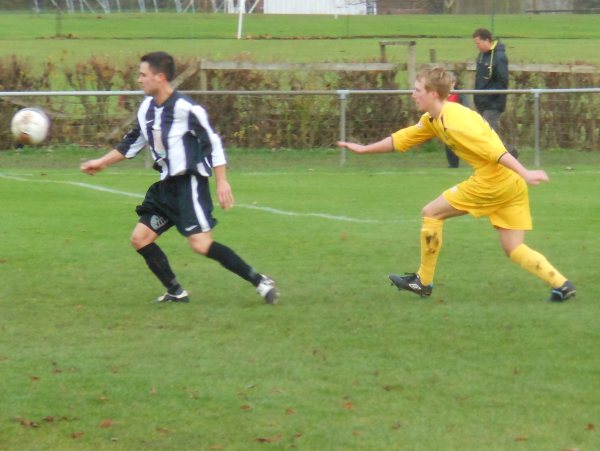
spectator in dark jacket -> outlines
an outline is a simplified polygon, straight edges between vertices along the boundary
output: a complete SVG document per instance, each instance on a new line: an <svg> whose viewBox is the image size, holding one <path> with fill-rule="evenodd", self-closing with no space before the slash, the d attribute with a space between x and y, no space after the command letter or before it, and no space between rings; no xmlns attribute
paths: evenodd
<svg viewBox="0 0 600 451"><path fill-rule="evenodd" d="M475 90L506 90L508 87L509 76L508 67L508 60L504 45L498 40L493 39L491 32L484 28L479 28L474 31L472 36L475 44L480 52L477 58L475 86ZM499 121L501 113L504 112L506 105L506 94L475 94L473 98L476 109L499 135ZM506 147L513 156L517 157L518 153L515 148L505 143Z"/></svg>

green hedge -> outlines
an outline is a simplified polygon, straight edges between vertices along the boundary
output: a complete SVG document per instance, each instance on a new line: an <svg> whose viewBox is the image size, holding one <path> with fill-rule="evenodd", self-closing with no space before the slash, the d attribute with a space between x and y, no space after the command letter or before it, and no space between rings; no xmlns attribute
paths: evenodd
<svg viewBox="0 0 600 451"><path fill-rule="evenodd" d="M282 94L274 96L203 95L196 98L208 111L212 124L221 135L226 145L245 148L299 148L332 147L340 134L340 101L337 95L305 95L291 96ZM71 143L95 145L114 144L127 129L127 119L133 117L140 100L138 96L47 96L47 97L0 98L0 120L7 125L14 113L23 106L40 106L49 113L53 121L50 143ZM137 90L138 64L133 62L128 66L117 68L109 58L91 58L74 66L59 67L49 62L45 64L41 76L32 77L28 62L15 57L0 59L0 91L53 91L59 85L61 90ZM310 73L235 71L206 71L207 90L277 90L400 89L396 80L405 75L388 72L318 72ZM541 143L543 147L555 147L600 150L600 94L553 94L541 96ZM365 142L375 140L415 121L418 115L408 95L350 95L347 105L347 135L349 139ZM508 142L517 146L532 146L534 141L534 106L532 95L510 95L507 112L502 116L502 134ZM553 74L512 72L511 88L568 88L600 85L599 77L586 74ZM180 86L180 90L199 90L201 85L200 74L196 73ZM0 148L11 148L13 144L9 126L0 128ZM193 61L179 63L179 70L184 71ZM458 79L466 79L466 74L459 71Z"/></svg>

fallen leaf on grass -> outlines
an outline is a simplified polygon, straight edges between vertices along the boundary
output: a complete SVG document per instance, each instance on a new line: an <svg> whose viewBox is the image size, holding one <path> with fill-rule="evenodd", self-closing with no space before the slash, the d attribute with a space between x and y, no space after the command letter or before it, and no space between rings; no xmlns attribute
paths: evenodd
<svg viewBox="0 0 600 451"><path fill-rule="evenodd" d="M169 429L161 427L157 427L156 430L159 433L164 436L168 435L172 432Z"/></svg>
<svg viewBox="0 0 600 451"><path fill-rule="evenodd" d="M344 409L349 410L353 409L353 403L349 401L347 402L346 402L342 405Z"/></svg>
<svg viewBox="0 0 600 451"><path fill-rule="evenodd" d="M109 428L113 426L114 425L114 421L110 419L105 419L100 423L99 427L104 428Z"/></svg>
<svg viewBox="0 0 600 451"><path fill-rule="evenodd" d="M78 439L84 435L84 432L72 432L71 434L71 438L76 439Z"/></svg>
<svg viewBox="0 0 600 451"><path fill-rule="evenodd" d="M296 410L292 408L288 408L287 410L286 408L286 415L294 415L296 412Z"/></svg>
<svg viewBox="0 0 600 451"><path fill-rule="evenodd" d="M68 422L77 421L77 417L73 417L63 416L57 417L48 415L43 418L43 421L48 422L46 423L59 422L65 421Z"/></svg>
<svg viewBox="0 0 600 451"><path fill-rule="evenodd" d="M19 423L23 426L26 427L37 428L38 426L38 425L35 421L26 419L27 418L18 418Z"/></svg>
<svg viewBox="0 0 600 451"><path fill-rule="evenodd" d="M595 431L596 429L594 425L594 424L589 423L588 425L587 423L586 430L591 431Z"/></svg>
<svg viewBox="0 0 600 451"><path fill-rule="evenodd" d="M59 418L58 417L58 421L62 421L71 422L76 421L79 419L76 417L71 417L63 416Z"/></svg>
<svg viewBox="0 0 600 451"><path fill-rule="evenodd" d="M515 441L519 442L523 442L528 440L528 437L524 436L517 436L515 439Z"/></svg>
<svg viewBox="0 0 600 451"><path fill-rule="evenodd" d="M245 404L240 407L241 410L248 411L252 409L251 405Z"/></svg>
<svg viewBox="0 0 600 451"><path fill-rule="evenodd" d="M283 436L282 434L277 434L277 435L270 437L260 437L256 439L257 442L262 443L275 443L280 442Z"/></svg>

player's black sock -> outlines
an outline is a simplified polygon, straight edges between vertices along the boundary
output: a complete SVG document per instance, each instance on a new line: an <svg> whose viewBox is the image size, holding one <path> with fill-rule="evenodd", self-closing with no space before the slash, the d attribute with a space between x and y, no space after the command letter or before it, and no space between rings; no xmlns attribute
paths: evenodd
<svg viewBox="0 0 600 451"><path fill-rule="evenodd" d="M217 261L226 268L256 286L261 282L262 276L258 273L238 256L233 250L228 247L217 242L213 242L210 247L206 256Z"/></svg>
<svg viewBox="0 0 600 451"><path fill-rule="evenodd" d="M170 265L166 256L159 246L155 243L152 243L136 251L145 259L147 265L150 269L167 289L168 292L172 294L178 294L182 289L177 280L175 275L171 269Z"/></svg>

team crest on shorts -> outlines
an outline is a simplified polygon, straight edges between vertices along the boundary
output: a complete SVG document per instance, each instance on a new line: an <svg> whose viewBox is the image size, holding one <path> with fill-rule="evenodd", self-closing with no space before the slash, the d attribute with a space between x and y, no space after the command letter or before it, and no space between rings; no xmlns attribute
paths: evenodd
<svg viewBox="0 0 600 451"><path fill-rule="evenodd" d="M164 218L160 216L154 215L151 216L150 223L151 227L155 230L157 230L163 227L167 223L167 219Z"/></svg>

